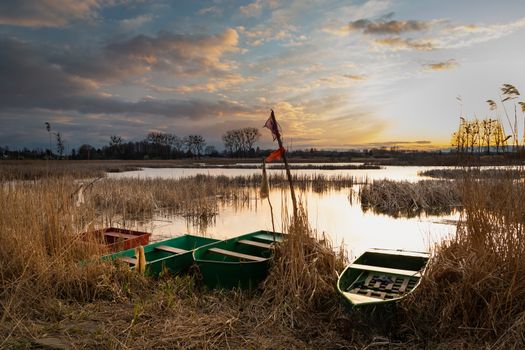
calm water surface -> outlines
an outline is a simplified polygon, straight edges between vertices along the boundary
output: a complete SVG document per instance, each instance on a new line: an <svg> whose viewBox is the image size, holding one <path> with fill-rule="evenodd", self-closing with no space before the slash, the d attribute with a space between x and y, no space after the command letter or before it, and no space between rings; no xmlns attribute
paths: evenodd
<svg viewBox="0 0 525 350"><path fill-rule="evenodd" d="M367 248L374 247L417 250L428 250L433 244L454 235L456 228L448 222L459 219L459 213L440 216L423 216L412 218L395 218L385 215L375 214L370 211L364 212L355 196L350 200L352 191L358 191L358 185L352 188L334 190L323 193L316 193L311 190L297 193L302 202L307 204L307 212L311 226L320 234L326 234L337 247L343 245L351 256L358 255ZM155 240L177 236L184 233L199 234L219 238L226 238L262 229L271 231L272 223L268 200L253 200L241 207L226 206L220 207L218 214L212 221L196 223L179 216L158 215L155 219L138 227L153 232ZM109 178L180 178L199 174L232 176L260 174L259 169L218 169L194 168L188 169L166 168L146 168L141 171L135 171L109 174ZM439 167L407 167L389 166L379 170L298 170L292 171L300 174L349 175L362 179L386 179L416 181L425 178L416 175L420 171ZM289 192L281 189L271 191L270 198L273 208L276 230L283 231L283 215L286 211L291 212ZM281 170L268 170L272 173L285 173Z"/></svg>

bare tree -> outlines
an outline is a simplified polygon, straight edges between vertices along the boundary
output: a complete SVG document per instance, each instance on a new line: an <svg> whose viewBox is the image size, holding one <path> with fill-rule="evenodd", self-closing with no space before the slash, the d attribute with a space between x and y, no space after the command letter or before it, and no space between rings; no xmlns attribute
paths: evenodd
<svg viewBox="0 0 525 350"><path fill-rule="evenodd" d="M116 135L111 135L110 137L109 150L112 156L120 156L122 152L122 139L120 136Z"/></svg>
<svg viewBox="0 0 525 350"><path fill-rule="evenodd" d="M49 136L49 157L50 159L52 155L51 138L51 126L49 122L45 122L45 126Z"/></svg>
<svg viewBox="0 0 525 350"><path fill-rule="evenodd" d="M261 135L259 129L251 127L247 127L245 128L229 130L222 137L226 151L232 156L235 154L236 156L244 155L244 156L251 152L254 148L255 144L259 139Z"/></svg>
<svg viewBox="0 0 525 350"><path fill-rule="evenodd" d="M60 132L59 132L57 133L56 134L57 144L56 146L57 152L59 155L60 160L63 156L64 150L65 149L64 142L61 136Z"/></svg>
<svg viewBox="0 0 525 350"><path fill-rule="evenodd" d="M195 134L196 135L188 135L188 136L184 138L184 143L189 153L198 157L200 157L201 154L206 144L206 142L203 136Z"/></svg>
<svg viewBox="0 0 525 350"><path fill-rule="evenodd" d="M229 131L227 131L224 135L223 133L222 138L226 152L229 153L230 156L233 156L234 148L234 134L232 130Z"/></svg>
<svg viewBox="0 0 525 350"><path fill-rule="evenodd" d="M242 129L244 137L243 140L244 142L246 147L245 147L247 152L251 152L255 144L259 139L261 136L259 129L252 127L247 127L243 129Z"/></svg>

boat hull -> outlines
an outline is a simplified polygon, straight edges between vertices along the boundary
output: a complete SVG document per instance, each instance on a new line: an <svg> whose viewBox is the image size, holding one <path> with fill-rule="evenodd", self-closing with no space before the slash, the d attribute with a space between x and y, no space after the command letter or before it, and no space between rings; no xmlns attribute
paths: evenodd
<svg viewBox="0 0 525 350"><path fill-rule="evenodd" d="M385 307L393 304L404 298L418 287L430 257L429 253L398 250L370 249L358 258L343 271L338 280L337 287L340 294L351 309L369 307Z"/></svg>
<svg viewBox="0 0 525 350"><path fill-rule="evenodd" d="M168 271L173 274L179 274L187 271L193 263L193 250L206 245L218 242L218 240L206 237L190 235L184 235L179 237L157 242L144 246L144 251L146 260L145 275L155 277L163 272ZM128 262L132 270L136 266L128 261L135 258L135 248L105 256L102 259ZM169 251L169 248L176 248L174 250L179 252Z"/></svg>
<svg viewBox="0 0 525 350"><path fill-rule="evenodd" d="M131 230L119 228L110 227L102 229L86 232L80 235L84 241L97 244L103 247L107 252L115 252L134 248L140 245L144 246L148 244L152 233Z"/></svg>
<svg viewBox="0 0 525 350"><path fill-rule="evenodd" d="M283 240L283 235L280 233L275 233L268 231L258 231L253 233L243 235L222 241L199 248L194 251L193 255L195 263L198 265L204 284L211 288L223 288L228 289L237 287L244 289L256 288L260 282L264 280L267 276L273 252L271 246Z"/></svg>

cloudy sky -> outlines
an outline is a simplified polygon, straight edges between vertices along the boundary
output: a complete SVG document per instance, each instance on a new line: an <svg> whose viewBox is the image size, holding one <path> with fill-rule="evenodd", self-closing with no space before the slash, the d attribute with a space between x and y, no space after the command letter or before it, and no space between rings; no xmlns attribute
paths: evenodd
<svg viewBox="0 0 525 350"><path fill-rule="evenodd" d="M55 131L60 131L71 148L83 144L104 145L114 133L126 140L140 140L150 131L170 132L180 136L195 133L203 134L209 143L221 147L220 137L226 130L248 126L262 127L272 107L283 127L287 143L296 147L348 148L358 145L399 145L407 147L431 147L447 144L458 121L459 106L455 96L462 95L462 109L469 117L488 115L485 99L499 99L499 86L509 82L525 92L525 2L521 0L496 1L490 0L453 1L373 0L369 1L347 0L150 1L100 0L2 0L0 4L0 144L12 147L46 147L49 139L43 123L49 121ZM272 143L266 131L262 146Z"/></svg>

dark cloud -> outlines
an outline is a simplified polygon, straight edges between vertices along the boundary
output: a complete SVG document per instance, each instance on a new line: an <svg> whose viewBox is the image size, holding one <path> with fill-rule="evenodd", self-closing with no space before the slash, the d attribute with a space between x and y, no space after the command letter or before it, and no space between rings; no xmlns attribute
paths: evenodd
<svg viewBox="0 0 525 350"><path fill-rule="evenodd" d="M12 0L2 0L0 3L0 24L9 25L31 27L62 27L76 20L87 20L96 18L98 9L103 6L118 2L114 0Z"/></svg>
<svg viewBox="0 0 525 350"><path fill-rule="evenodd" d="M61 111L77 111L83 113L125 114L149 114L173 117L197 119L216 116L248 112L250 108L224 101L184 100L167 100L145 99L134 102L124 101L109 97L101 97L92 82L64 71L60 66L48 61L36 50L25 43L11 39L1 39L0 44L0 105L0 110L27 109L43 109Z"/></svg>
<svg viewBox="0 0 525 350"><path fill-rule="evenodd" d="M69 75L64 72L58 67L47 62L41 54L24 42L12 39L0 39L0 88L0 98L3 107L4 105L21 101L45 98L52 98L57 96L72 95L85 91L87 87L86 83L79 79Z"/></svg>
<svg viewBox="0 0 525 350"><path fill-rule="evenodd" d="M167 72L179 76L219 76L229 73L232 69L231 64L222 57L228 53L238 51L238 33L233 29L227 29L223 32L215 35L199 35L177 34L162 32L155 36L139 35L123 40L114 40L102 48L89 54L77 49L56 53L50 57L51 61L61 66L65 72L76 75L105 82L113 82L135 76L143 75L152 72Z"/></svg>
<svg viewBox="0 0 525 350"><path fill-rule="evenodd" d="M407 32L415 32L427 30L430 26L430 23L425 21L409 20L390 20L394 13L391 13L375 21L368 19L360 19L349 23L349 30L363 31L365 34L380 35L384 35L399 34Z"/></svg>

